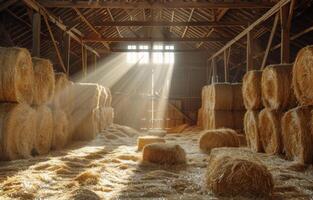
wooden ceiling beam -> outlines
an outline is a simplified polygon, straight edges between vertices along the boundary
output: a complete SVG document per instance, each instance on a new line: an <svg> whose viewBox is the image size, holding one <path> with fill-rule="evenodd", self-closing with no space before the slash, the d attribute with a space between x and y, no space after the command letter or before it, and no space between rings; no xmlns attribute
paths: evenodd
<svg viewBox="0 0 313 200"><path fill-rule="evenodd" d="M235 1L230 3L226 2L188 2L181 0L177 0L173 2L159 2L157 1L153 2L145 1L139 2L133 3L135 2L119 1L91 1L93 2L87 1L66 1L44 0L38 1L46 7L73 8L111 8L134 9L157 9L182 8L186 9L187 8L208 8L212 9L223 8L239 9L246 8L254 9L259 8L271 8L274 4L269 1L267 2L251 2Z"/></svg>
<svg viewBox="0 0 313 200"><path fill-rule="evenodd" d="M152 37L136 38L124 38L126 37L120 38L116 37L108 38L103 37L99 38L95 37L87 37L83 38L84 43L85 42L104 42L102 41L109 42L197 42L201 41L212 42L219 42L223 41L223 42L231 40L229 39L231 38L213 37L208 37L188 38L156 38Z"/></svg>

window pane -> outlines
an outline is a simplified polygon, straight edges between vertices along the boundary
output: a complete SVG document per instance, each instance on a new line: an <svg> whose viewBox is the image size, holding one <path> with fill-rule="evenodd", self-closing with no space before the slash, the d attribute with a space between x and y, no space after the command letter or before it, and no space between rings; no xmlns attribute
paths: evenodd
<svg viewBox="0 0 313 200"><path fill-rule="evenodd" d="M148 50L148 46L146 45L141 45L140 44L139 49L144 50Z"/></svg>
<svg viewBox="0 0 313 200"><path fill-rule="evenodd" d="M153 48L155 50L163 50L163 45L154 45Z"/></svg>

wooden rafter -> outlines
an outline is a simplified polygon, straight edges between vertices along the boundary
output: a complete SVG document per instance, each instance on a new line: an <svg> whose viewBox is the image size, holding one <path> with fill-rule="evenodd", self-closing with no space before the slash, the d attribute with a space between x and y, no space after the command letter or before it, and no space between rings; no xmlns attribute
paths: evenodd
<svg viewBox="0 0 313 200"><path fill-rule="evenodd" d="M191 20L195 9L193 8L192 8L188 18L188 22L192 21ZM187 32L188 28L188 26L186 26L182 34L181 38L185 38L184 37Z"/></svg>
<svg viewBox="0 0 313 200"><path fill-rule="evenodd" d="M107 11L113 23L115 20L109 8L107 8ZM115 28L117 32L120 37L123 37L118 27L116 25Z"/></svg>
<svg viewBox="0 0 313 200"><path fill-rule="evenodd" d="M216 37L204 37L186 38L188 37L182 38L166 38L148 37L144 37L140 38L136 37L129 38L123 37L125 38L114 37L110 38L104 37L86 37L82 39L85 42L101 42L105 41L110 42L149 42L153 41L162 42L200 42L198 41L214 42L229 41L230 38Z"/></svg>

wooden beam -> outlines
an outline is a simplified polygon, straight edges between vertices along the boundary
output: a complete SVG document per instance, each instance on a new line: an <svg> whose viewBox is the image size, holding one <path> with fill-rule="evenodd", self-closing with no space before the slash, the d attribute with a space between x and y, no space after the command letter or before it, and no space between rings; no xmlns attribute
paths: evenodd
<svg viewBox="0 0 313 200"><path fill-rule="evenodd" d="M108 13L113 23L115 21L113 16L109 8L107 8ZM118 27L116 25L115 28L119 36L119 37L123 37Z"/></svg>
<svg viewBox="0 0 313 200"><path fill-rule="evenodd" d="M64 48L63 53L63 57L66 69L67 74L69 77L70 73L70 57L71 41L71 37L70 39L69 35L65 34L63 36Z"/></svg>
<svg viewBox="0 0 313 200"><path fill-rule="evenodd" d="M281 0L277 3L269 10L262 16L253 23L239 34L233 39L230 41L223 47L218 51L211 56L210 59L217 56L222 53L223 53L224 50L228 48L242 38L249 32L261 23L263 22L279 11L281 7L289 3L291 1L289 0Z"/></svg>
<svg viewBox="0 0 313 200"><path fill-rule="evenodd" d="M81 61L82 69L83 77L86 77L87 75L87 57L88 57L86 48L84 47L86 46L81 45Z"/></svg>
<svg viewBox="0 0 313 200"><path fill-rule="evenodd" d="M45 7L74 8L107 8L140 9L154 9L185 8L208 8L212 9L221 8L226 8L237 9L248 8L252 9L259 8L268 8L273 6L273 3L269 2L270 1L264 2L251 2L235 1L230 3L226 2L201 2L177 0L172 2L146 1L136 2L136 3L125 1L78 1L80 0L74 1L66 1L44 0L39 0Z"/></svg>
<svg viewBox="0 0 313 200"><path fill-rule="evenodd" d="M273 25L270 36L268 42L264 57L263 58L262 64L261 66L261 70L263 70L266 65L267 60L271 47L273 40L276 30L279 18L279 16L280 15L276 14Z"/></svg>
<svg viewBox="0 0 313 200"><path fill-rule="evenodd" d="M194 8L192 8L190 14L189 15L188 22L190 22L192 18L194 12ZM188 26L186 26L182 34L181 38L185 38L184 37L187 32L188 28Z"/></svg>
<svg viewBox="0 0 313 200"><path fill-rule="evenodd" d="M223 54L224 58L224 80L225 82L229 82L229 63L230 53L230 49L224 51L224 56Z"/></svg>
<svg viewBox="0 0 313 200"><path fill-rule="evenodd" d="M66 74L66 69L63 62L61 55L58 48L53 34L51 28L49 24L49 22L46 16L42 16L44 17L44 20L45 22L50 35L52 42L56 52L57 58L58 56L59 63Z"/></svg>
<svg viewBox="0 0 313 200"><path fill-rule="evenodd" d="M253 54L254 56L254 47L253 34L251 30L249 33L248 31L247 38L246 59L247 60L246 63L247 63L246 66L246 71L249 71L254 69Z"/></svg>
<svg viewBox="0 0 313 200"><path fill-rule="evenodd" d="M209 51L210 50L202 49L195 49L187 48L183 49L165 50L151 50L153 49L143 50L140 49L132 50L117 48L112 48L109 50L99 49L95 49L101 54L103 54L113 52L117 52L121 53L126 52L166 52L183 53L190 53L195 52L204 53L208 53Z"/></svg>
<svg viewBox="0 0 313 200"><path fill-rule="evenodd" d="M40 14L36 12L37 13L33 13L32 20L32 52L32 56L36 57L40 57L40 42L41 24L41 16Z"/></svg>
<svg viewBox="0 0 313 200"><path fill-rule="evenodd" d="M281 19L281 58L281 63L289 63L290 61L290 29L288 24L289 6L290 5L286 5L282 7L280 11Z"/></svg>
<svg viewBox="0 0 313 200"><path fill-rule="evenodd" d="M212 65L211 63L212 69L212 74L211 83L213 83L218 82L217 73L216 60L214 57L212 60Z"/></svg>
<svg viewBox="0 0 313 200"><path fill-rule="evenodd" d="M131 38L125 38L127 37L122 38L112 37L114 38L109 38L101 37L103 38L91 37L82 38L84 42L104 42L102 41L111 42L152 42L156 41L163 42L196 42L200 41L213 42L229 41L230 39L231 38L214 37L186 38L161 38L153 37Z"/></svg>
<svg viewBox="0 0 313 200"><path fill-rule="evenodd" d="M0 12L6 9L10 6L16 3L18 0L5 0L4 2L0 3Z"/></svg>

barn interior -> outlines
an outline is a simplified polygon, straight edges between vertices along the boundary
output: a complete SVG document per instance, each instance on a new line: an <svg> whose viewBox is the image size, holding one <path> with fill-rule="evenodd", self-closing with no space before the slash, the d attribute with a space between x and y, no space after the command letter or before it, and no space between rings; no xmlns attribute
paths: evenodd
<svg viewBox="0 0 313 200"><path fill-rule="evenodd" d="M120 0L0 0L0 195L1 199L165 199L313 199L313 60L313 0Z"/></svg>

